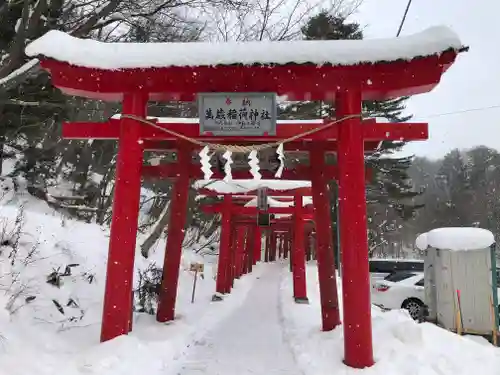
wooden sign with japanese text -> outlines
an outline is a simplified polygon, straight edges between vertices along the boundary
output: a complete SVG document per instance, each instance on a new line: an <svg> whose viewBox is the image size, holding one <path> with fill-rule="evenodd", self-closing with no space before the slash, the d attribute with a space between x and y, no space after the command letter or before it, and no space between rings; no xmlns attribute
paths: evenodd
<svg viewBox="0 0 500 375"><path fill-rule="evenodd" d="M193 272L200 272L198 273L204 272L204 264L200 263L191 263L190 266L190 271Z"/></svg>
<svg viewBox="0 0 500 375"><path fill-rule="evenodd" d="M251 136L272 135L276 135L276 119L277 115L276 100L276 94L272 93L200 93L198 96L198 102L200 129L201 134L209 134L227 136Z"/></svg>

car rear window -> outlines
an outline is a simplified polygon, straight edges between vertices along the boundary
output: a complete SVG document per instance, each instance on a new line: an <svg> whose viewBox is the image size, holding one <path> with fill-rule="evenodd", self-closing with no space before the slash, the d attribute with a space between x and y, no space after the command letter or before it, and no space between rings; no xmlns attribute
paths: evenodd
<svg viewBox="0 0 500 375"><path fill-rule="evenodd" d="M371 273L391 273L399 271L416 272L424 272L424 262L412 261L407 261L385 260L376 260L374 259L369 261L369 267Z"/></svg>
<svg viewBox="0 0 500 375"><path fill-rule="evenodd" d="M395 272L385 277L384 280L392 282L398 282L407 279L416 275L415 273L407 272Z"/></svg>

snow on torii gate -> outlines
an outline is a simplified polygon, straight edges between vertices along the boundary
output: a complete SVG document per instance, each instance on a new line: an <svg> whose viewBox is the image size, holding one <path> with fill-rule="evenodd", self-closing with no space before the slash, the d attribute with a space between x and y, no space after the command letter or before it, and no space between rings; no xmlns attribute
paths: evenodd
<svg viewBox="0 0 500 375"><path fill-rule="evenodd" d="M179 150L179 173L174 190L165 264L169 269L180 261L189 179L191 141L250 143L283 142L285 132L299 137L302 148L309 151L319 259L329 252L328 225L322 224L328 216L324 154L329 150L338 151L339 182L340 233L343 256L344 335L345 363L350 366L362 368L373 364L367 241L366 234L366 209L364 175L364 152L367 141L427 139L426 124L361 124L361 101L385 99L428 92L438 84L442 75L450 66L463 48L457 36L446 27L436 27L412 36L384 40L221 43L108 44L90 40L81 40L59 31L51 31L28 46L26 50L27 55L40 58L42 67L50 72L53 84L67 94L111 101L123 101L123 116L113 127L112 122L97 124L81 124L64 124L63 134L83 139L98 138L119 139L115 189L101 339L107 340L129 332L132 284L143 154L149 143L164 140ZM300 126L277 126L277 134L243 138L200 135L196 126L176 127L177 137L167 133L170 125L145 121L147 100L194 100L198 94L211 92L270 93L287 96L288 100L335 100L337 121L306 136ZM170 308L175 302L178 274L166 274L163 280L161 298ZM173 320L173 308L166 310L159 308L157 319L161 321ZM333 329L338 322L331 326L322 325L324 330ZM332 320L323 314L323 323Z"/></svg>

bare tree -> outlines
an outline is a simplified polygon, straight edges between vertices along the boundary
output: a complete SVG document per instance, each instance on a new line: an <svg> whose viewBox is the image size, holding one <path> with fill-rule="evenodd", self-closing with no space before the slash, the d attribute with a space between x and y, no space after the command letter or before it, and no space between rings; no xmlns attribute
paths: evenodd
<svg viewBox="0 0 500 375"><path fill-rule="evenodd" d="M222 8L211 8L203 16L206 24L204 35L210 41L258 41L267 40L278 41L295 39L299 36L301 27L311 15L322 10L326 10L333 14L340 14L346 17L354 12L363 0L334 0L327 2L320 0L311 1L295 0L251 0L243 4Z"/></svg>
<svg viewBox="0 0 500 375"><path fill-rule="evenodd" d="M0 87L5 90L15 87L28 76L39 73L38 59L27 59L24 53L25 46L31 41L54 29L62 30L76 37L91 37L105 41L113 41L126 40L128 34L134 27L161 23L169 26L170 36L173 29L177 28L177 34L182 35L185 31L186 22L204 24L188 17L195 10L211 8L223 9L240 6L240 0L102 0L40 0L36 1L28 0L6 2L0 6L0 40Z"/></svg>

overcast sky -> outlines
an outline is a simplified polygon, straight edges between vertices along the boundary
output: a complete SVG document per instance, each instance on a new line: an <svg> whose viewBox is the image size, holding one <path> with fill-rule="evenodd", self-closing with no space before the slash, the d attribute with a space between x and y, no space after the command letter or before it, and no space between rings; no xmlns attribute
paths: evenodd
<svg viewBox="0 0 500 375"><path fill-rule="evenodd" d="M470 46L470 51L461 55L443 77L441 82L433 92L412 97L408 104L408 111L415 116L414 121L428 121L430 130L430 140L423 142L413 142L406 147L405 152L433 158L441 157L453 148L469 148L479 145L484 145L500 150L500 71L500 32L498 28L500 9L500 0L413 0L401 35L416 33L430 26L443 25L451 27L459 36L464 44ZM395 36L408 0L365 0L354 19L364 25L366 38ZM493 106L498 108L453 114L447 114L462 111Z"/></svg>

